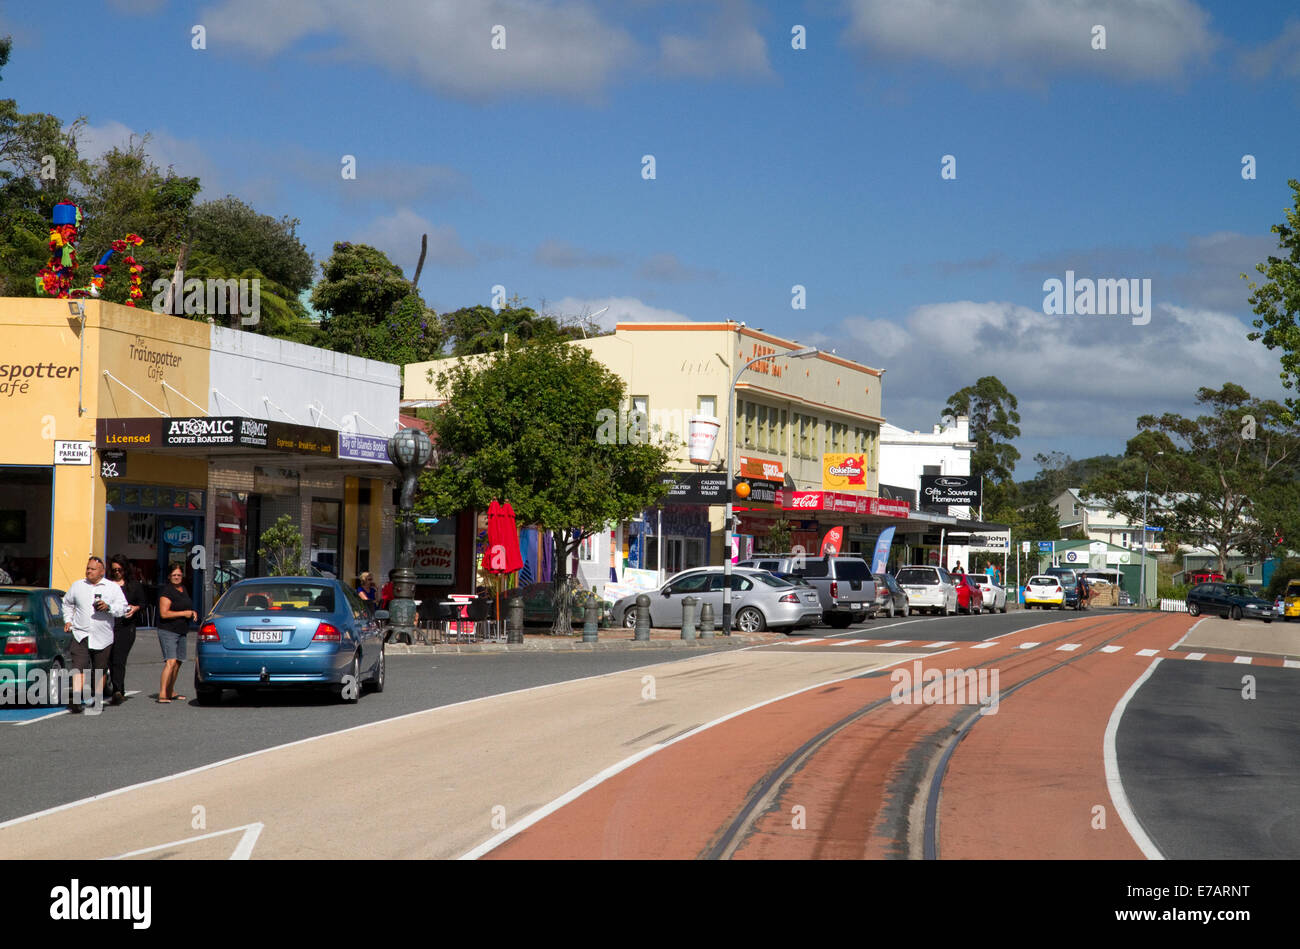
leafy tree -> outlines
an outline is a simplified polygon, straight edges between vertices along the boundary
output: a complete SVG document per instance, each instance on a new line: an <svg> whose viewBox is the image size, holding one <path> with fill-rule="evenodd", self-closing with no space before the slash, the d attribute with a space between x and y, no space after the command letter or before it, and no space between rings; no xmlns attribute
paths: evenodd
<svg viewBox="0 0 1300 949"><path fill-rule="evenodd" d="M241 271L234 270L226 263L202 252L190 254L185 270L185 278L203 280L210 278L259 280L259 292L258 296L259 318L257 323L243 324L243 315L228 307L230 327L313 346L321 346L321 331L317 323L311 319L299 295L291 289L268 278L259 270L250 267ZM206 314L199 318L206 320L210 315ZM212 315L214 322L221 317Z"/></svg>
<svg viewBox="0 0 1300 949"><path fill-rule="evenodd" d="M767 538L765 552L770 553L782 553L791 549L793 532L791 522L782 517L771 524Z"/></svg>
<svg viewBox="0 0 1300 949"><path fill-rule="evenodd" d="M482 360L461 360L437 374L428 374L449 400L434 413L433 429L445 462L422 474L417 509L444 516L468 508L484 511L493 499L509 500L521 525L533 524L553 531L556 569L554 580L558 592L567 582L567 564L583 539L656 503L667 490L657 480L671 457L670 448L633 439L628 443L596 437L603 409L617 412L624 399L624 383L583 349L554 342L504 348ZM556 596L561 605L553 629L558 634L570 634L569 597Z"/></svg>
<svg viewBox="0 0 1300 949"><path fill-rule="evenodd" d="M310 253L296 235L299 220L287 217L278 219L259 213L238 198L228 195L223 199L205 202L196 207L191 217L191 252L198 254L207 254L236 274L253 268L268 280L288 290L293 298L311 286L316 265Z"/></svg>
<svg viewBox="0 0 1300 949"><path fill-rule="evenodd" d="M505 345L508 338L526 342L548 342L578 339L588 335L596 335L597 331L587 332L587 325L581 321L567 323L553 315L540 315L516 296L498 310L482 305L466 307L442 315L443 333L449 344L449 356L462 356L497 351Z"/></svg>
<svg viewBox="0 0 1300 949"><path fill-rule="evenodd" d="M323 317L321 325L323 345L340 352L402 364L434 359L441 349L442 335L437 317L424 303L400 269L380 251L366 244L335 243L331 257L322 265L323 277L312 290L311 304Z"/></svg>
<svg viewBox="0 0 1300 949"><path fill-rule="evenodd" d="M1020 436L1017 399L996 376L986 376L950 396L944 411L944 415L967 416L970 420L970 438L976 445L971 458L971 475L984 478L984 513L1009 506L1002 495L1015 493L1011 476L1020 454L1011 442Z"/></svg>
<svg viewBox="0 0 1300 949"><path fill-rule="evenodd" d="M1247 288L1252 291L1248 299L1259 319L1252 321L1252 325L1263 332L1248 333L1248 340L1261 340L1269 350L1282 349L1280 377L1286 389L1295 389L1300 381L1300 252L1300 181L1291 178L1288 183L1294 195L1294 206L1285 210L1286 222L1272 226L1270 230L1279 236L1279 248L1286 256L1270 256L1254 268L1268 279L1261 287L1250 281ZM1293 414L1300 413L1300 398L1287 398L1287 406Z"/></svg>
<svg viewBox="0 0 1300 949"><path fill-rule="evenodd" d="M303 555L303 537L292 515L283 513L274 525L261 534L258 554L263 560L266 576L296 576L304 573Z"/></svg>
<svg viewBox="0 0 1300 949"><path fill-rule="evenodd" d="M1111 509L1137 523L1142 519L1144 478L1150 465L1147 523L1163 528L1170 543L1185 542L1207 547L1218 555L1218 572L1227 575L1226 559L1230 550L1239 549L1263 559L1274 546L1280 523L1296 517L1296 481L1300 473L1300 440L1293 431L1287 409L1276 401L1254 399L1243 387L1227 381L1221 389L1198 388L1197 401L1212 413L1192 419L1174 413L1141 416L1137 421L1141 433L1129 442L1123 462L1084 485L1085 493L1101 498Z"/></svg>

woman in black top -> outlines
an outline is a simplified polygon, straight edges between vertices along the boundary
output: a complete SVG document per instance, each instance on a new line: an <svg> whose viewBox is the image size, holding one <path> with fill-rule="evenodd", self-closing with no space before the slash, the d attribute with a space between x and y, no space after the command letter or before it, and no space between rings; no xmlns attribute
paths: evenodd
<svg viewBox="0 0 1300 949"><path fill-rule="evenodd" d="M187 697L174 693L174 687L181 665L186 657L186 644L190 620L197 621L198 617L193 607L193 602L184 588L185 578L183 567L174 563L169 570L167 583L160 592L157 627L160 645L165 662L161 677L158 702L185 701Z"/></svg>
<svg viewBox="0 0 1300 949"><path fill-rule="evenodd" d="M110 578L121 587L128 606L126 614L114 620L114 638L110 655L111 704L120 705L125 699L125 672L129 653L134 643L138 621L137 615L144 607L146 603L144 588L131 577L130 565L124 556L119 554L110 559Z"/></svg>

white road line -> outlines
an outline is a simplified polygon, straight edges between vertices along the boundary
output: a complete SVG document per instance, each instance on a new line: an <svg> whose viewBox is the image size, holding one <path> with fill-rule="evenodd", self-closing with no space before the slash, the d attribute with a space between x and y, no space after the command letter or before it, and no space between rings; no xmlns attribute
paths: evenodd
<svg viewBox="0 0 1300 949"><path fill-rule="evenodd" d="M1300 668L1300 661L1292 659L1284 659L1283 666L1285 668Z"/></svg>
<svg viewBox="0 0 1300 949"><path fill-rule="evenodd" d="M225 830L182 839L133 851L116 856L102 859L119 860L173 847L243 831L243 834L229 860L250 860L252 849L265 826L261 821L249 824Z"/></svg>
<svg viewBox="0 0 1300 949"><path fill-rule="evenodd" d="M438 706L320 734L216 761L177 773L126 786L0 822L0 830L12 826L147 787L172 781L227 765L331 737L375 727L409 718L511 695L521 694L575 682L587 681L642 671L674 663L709 657L717 653L701 653L695 656L688 656L663 663L651 663L638 667L530 687ZM765 643L732 650L738 652L761 648Z"/></svg>
<svg viewBox="0 0 1300 949"><path fill-rule="evenodd" d="M1165 859L1163 855L1146 833L1131 806L1124 791L1119 769L1115 740L1120 722L1127 705L1142 685L1152 674L1163 659L1156 658L1148 668L1133 684L1112 710L1103 739L1103 756L1107 784L1115 809L1133 840L1148 859Z"/></svg>
<svg viewBox="0 0 1300 949"><path fill-rule="evenodd" d="M716 719L666 741L649 747L605 769L586 781L528 815L464 854L458 859L467 860L478 859L600 784L654 753L746 713L793 696L857 677L857 673L809 686L771 699L764 700ZM876 668L882 669L911 660L909 656Z"/></svg>
<svg viewBox="0 0 1300 949"><path fill-rule="evenodd" d="M830 645L835 646L860 645L864 645L870 642L870 640L854 639L837 640Z"/></svg>
<svg viewBox="0 0 1300 949"><path fill-rule="evenodd" d="M1057 651L1064 651L1071 652L1076 650L1083 644L1073 643L1067 643L1057 647Z"/></svg>
<svg viewBox="0 0 1300 949"><path fill-rule="evenodd" d="M1252 657L1246 656L1236 656L1233 661L1236 664L1252 664Z"/></svg>
<svg viewBox="0 0 1300 949"><path fill-rule="evenodd" d="M1041 644L1038 642L1025 642L1019 644L1018 648L1023 649L1027 649L1035 647Z"/></svg>
<svg viewBox="0 0 1300 949"><path fill-rule="evenodd" d="M1136 654L1143 657L1151 657L1158 654L1159 650L1147 648L1138 650Z"/></svg>
<svg viewBox="0 0 1300 949"><path fill-rule="evenodd" d="M1185 659L1193 661L1199 661L1204 659L1206 654L1199 652L1194 652L1186 654Z"/></svg>
<svg viewBox="0 0 1300 949"><path fill-rule="evenodd" d="M883 643L881 648L886 648L908 644L913 641L905 640L896 640L889 642Z"/></svg>
<svg viewBox="0 0 1300 949"><path fill-rule="evenodd" d="M985 641L974 645L970 648L977 649L986 649L1000 644L994 641Z"/></svg>
<svg viewBox="0 0 1300 949"><path fill-rule="evenodd" d="M828 641L824 638L812 638L814 639L799 640L792 643L774 643L770 645L807 645Z"/></svg>
<svg viewBox="0 0 1300 949"><path fill-rule="evenodd" d="M1101 647L1101 651L1105 653L1112 653L1120 651L1124 647L1113 645L1108 645Z"/></svg>
<svg viewBox="0 0 1300 949"><path fill-rule="evenodd" d="M953 641L939 641L924 645L922 648L929 649L933 649L945 647L953 644Z"/></svg>
<svg viewBox="0 0 1300 949"><path fill-rule="evenodd" d="M70 714L67 708L54 710L47 714L28 720L10 723L15 727L20 727L47 720L53 717Z"/></svg>

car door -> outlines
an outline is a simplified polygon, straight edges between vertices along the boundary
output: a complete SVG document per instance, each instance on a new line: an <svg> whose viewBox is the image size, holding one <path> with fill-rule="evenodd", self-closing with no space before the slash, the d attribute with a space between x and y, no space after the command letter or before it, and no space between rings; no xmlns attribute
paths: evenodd
<svg viewBox="0 0 1300 949"><path fill-rule="evenodd" d="M660 596L652 599L651 610L653 626L667 628L680 627L682 620L682 599L689 594L701 599L707 592L711 581L711 573L701 572L682 577L668 584L661 592Z"/></svg>
<svg viewBox="0 0 1300 949"><path fill-rule="evenodd" d="M364 659L361 674L363 678L369 678L376 670L380 650L377 624L369 607L352 589L340 583L335 591L342 590L347 602L347 607L352 614L352 641L361 648Z"/></svg>
<svg viewBox="0 0 1300 949"><path fill-rule="evenodd" d="M44 605L44 617L48 638L48 656L44 650L47 644L42 644L41 658L50 658L57 656L61 658L66 668L70 659L69 652L72 639L72 634L64 632L64 623L62 613L62 604L63 592L47 590L40 595Z"/></svg>

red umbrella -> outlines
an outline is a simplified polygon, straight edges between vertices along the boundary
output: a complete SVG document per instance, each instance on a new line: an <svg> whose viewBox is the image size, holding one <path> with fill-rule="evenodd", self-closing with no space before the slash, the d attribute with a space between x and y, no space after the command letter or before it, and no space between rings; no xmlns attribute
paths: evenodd
<svg viewBox="0 0 1300 949"><path fill-rule="evenodd" d="M495 499L489 504L487 533L488 547L484 559L484 571L494 574L509 574L517 571L523 566L514 511L509 502L499 503ZM496 596L496 618L499 623L499 587Z"/></svg>

